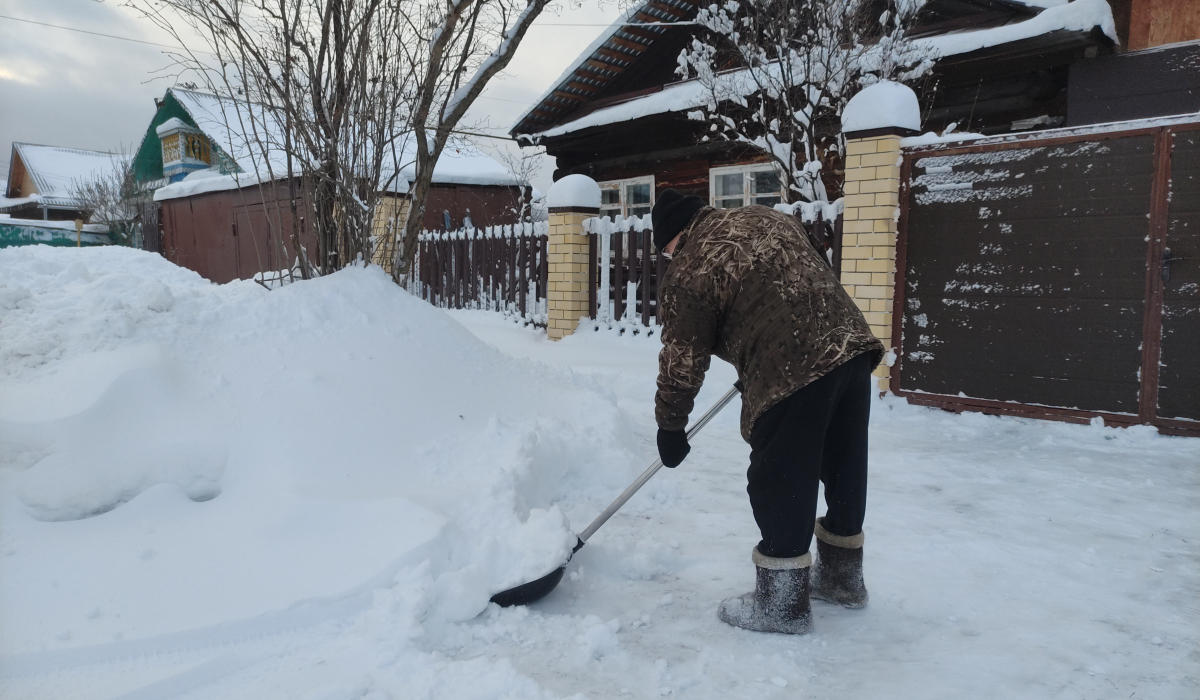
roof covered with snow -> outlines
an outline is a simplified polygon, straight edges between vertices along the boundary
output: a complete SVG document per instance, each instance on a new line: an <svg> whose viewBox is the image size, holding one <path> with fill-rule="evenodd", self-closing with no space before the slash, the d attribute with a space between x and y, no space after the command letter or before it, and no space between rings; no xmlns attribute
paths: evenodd
<svg viewBox="0 0 1200 700"><path fill-rule="evenodd" d="M166 186L156 192L156 199L169 199L207 192L234 189L285 176L288 171L283 127L273 113L259 105L188 89L172 88L168 91L179 103L202 132L211 139L224 155L236 163L241 172L227 175L210 171L193 173L183 181ZM510 186L520 184L509 170L469 142L456 140L447 145L435 169L433 180L435 184ZM379 185L385 190L404 193L415 176L415 143L412 134L400 136ZM163 123L157 131L164 132L181 120L174 118ZM399 178L391 177L397 168L392 163L398 165Z"/></svg>
<svg viewBox="0 0 1200 700"><path fill-rule="evenodd" d="M53 207L75 207L77 203L70 193L73 183L90 179L119 167L122 156L106 152L14 142L7 189L7 193L12 193L17 184L14 180L20 171L15 162L17 158L31 179L42 204ZM26 198L33 193L23 193Z"/></svg>
<svg viewBox="0 0 1200 700"><path fill-rule="evenodd" d="M1097 28L1116 42L1117 36L1111 10L1106 0L1077 0L1067 3L1056 0L1029 0L1023 3L1012 0L993 0L1018 7L1028 6L1029 10L1020 21L984 28L948 31L914 38L914 43L927 47L940 58L965 54L975 51L1058 32L1090 32ZM591 127L619 123L655 114L692 110L707 102L711 93L699 81L690 80L664 86L649 94L641 94L589 112L577 118L531 134L535 138L560 136ZM531 116L547 106L563 88L562 82L579 81L580 66L596 61L596 53L627 21L624 15L599 37L564 74L562 78L517 121L513 129L514 136L533 123ZM721 77L734 90L739 82L753 87L754 81L739 80L736 70ZM578 107L579 102L572 102L572 108Z"/></svg>

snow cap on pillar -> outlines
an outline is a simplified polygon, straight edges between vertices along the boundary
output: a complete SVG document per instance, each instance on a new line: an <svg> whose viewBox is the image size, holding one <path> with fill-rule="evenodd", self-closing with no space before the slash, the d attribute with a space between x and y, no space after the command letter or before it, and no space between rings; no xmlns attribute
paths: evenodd
<svg viewBox="0 0 1200 700"><path fill-rule="evenodd" d="M598 213L601 200L601 191L599 185L590 177L580 174L571 174L560 179L552 185L547 195L547 205L551 213L571 211L589 213Z"/></svg>
<svg viewBox="0 0 1200 700"><path fill-rule="evenodd" d="M920 110L917 97L910 87L891 81L881 81L863 89L848 101L841 118L842 129L847 138L857 138L887 134L912 135L919 133L920 125Z"/></svg>

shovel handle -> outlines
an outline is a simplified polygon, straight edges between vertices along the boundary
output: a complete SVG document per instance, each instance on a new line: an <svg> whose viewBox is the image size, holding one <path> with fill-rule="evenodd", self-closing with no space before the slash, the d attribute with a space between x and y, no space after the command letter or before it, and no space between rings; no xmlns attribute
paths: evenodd
<svg viewBox="0 0 1200 700"><path fill-rule="evenodd" d="M585 544L593 534L642 487L648 482L663 465L661 459L656 459L654 463L587 527L578 537ZM739 388L735 385L714 405L687 430L687 436L690 440L729 403L739 394Z"/></svg>

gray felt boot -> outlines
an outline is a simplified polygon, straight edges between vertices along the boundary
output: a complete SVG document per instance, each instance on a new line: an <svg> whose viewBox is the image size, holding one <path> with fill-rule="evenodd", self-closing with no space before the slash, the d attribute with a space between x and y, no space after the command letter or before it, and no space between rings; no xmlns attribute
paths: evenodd
<svg viewBox="0 0 1200 700"><path fill-rule="evenodd" d="M817 518L814 534L817 540L817 560L813 568L811 588L812 597L854 609L862 608L868 603L868 595L863 578L863 549L864 536L862 532L852 536L835 535L824 528L822 518Z"/></svg>
<svg viewBox="0 0 1200 700"><path fill-rule="evenodd" d="M733 626L749 630L790 634L808 634L811 626L811 612L809 600L809 578L811 557L809 553L793 558L775 558L762 555L755 546L752 557L757 570L756 589L744 595L727 599L720 604L718 614L720 620Z"/></svg>

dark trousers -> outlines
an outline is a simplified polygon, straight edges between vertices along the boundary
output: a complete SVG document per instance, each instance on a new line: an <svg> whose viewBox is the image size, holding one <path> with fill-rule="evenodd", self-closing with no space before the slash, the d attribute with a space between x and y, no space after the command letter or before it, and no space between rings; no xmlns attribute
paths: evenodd
<svg viewBox="0 0 1200 700"><path fill-rule="evenodd" d="M864 352L776 404L756 421L751 434L751 454L747 488L756 521L761 531L760 553L771 557L788 558L806 554L813 536L820 480L825 485L827 511L822 525L835 535L852 536L861 532L866 506L868 432L871 392L871 354Z"/></svg>

